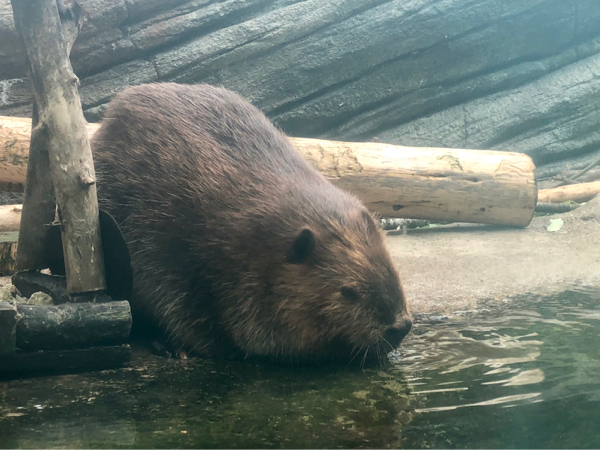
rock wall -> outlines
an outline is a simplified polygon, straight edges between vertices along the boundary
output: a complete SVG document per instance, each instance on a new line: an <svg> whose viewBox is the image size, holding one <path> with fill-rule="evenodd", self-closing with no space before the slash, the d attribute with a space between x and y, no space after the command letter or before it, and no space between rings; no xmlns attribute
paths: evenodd
<svg viewBox="0 0 600 450"><path fill-rule="evenodd" d="M155 81L202 82L221 84L244 95L291 135L344 140L378 140L402 145L454 147L519 151L532 156L540 174L554 173L566 163L576 168L600 156L600 7L598 0L304 0L80 0L89 17L71 55L73 66L81 81L80 93L87 119L98 121L109 98L128 85ZM0 115L30 115L29 85L24 75L23 53L16 34L9 0L0 0Z"/></svg>

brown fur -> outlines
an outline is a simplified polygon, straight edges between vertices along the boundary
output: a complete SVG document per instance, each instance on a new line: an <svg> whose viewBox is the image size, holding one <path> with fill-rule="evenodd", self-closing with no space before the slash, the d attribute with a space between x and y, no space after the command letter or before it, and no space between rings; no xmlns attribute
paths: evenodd
<svg viewBox="0 0 600 450"><path fill-rule="evenodd" d="M107 109L103 123L92 142L99 181L99 206L113 215L121 227L131 253L134 276L133 306L155 321L177 348L208 356L240 353L288 358L348 356L371 349L379 355L397 345L410 328L410 317L397 273L385 248L382 234L360 201L333 186L294 149L289 141L260 111L229 90L203 85L161 83L131 87L116 96Z"/></svg>

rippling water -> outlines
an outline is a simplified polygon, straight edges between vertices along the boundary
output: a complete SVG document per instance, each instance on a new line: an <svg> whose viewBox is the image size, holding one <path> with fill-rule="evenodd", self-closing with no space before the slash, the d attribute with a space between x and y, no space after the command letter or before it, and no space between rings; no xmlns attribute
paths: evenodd
<svg viewBox="0 0 600 450"><path fill-rule="evenodd" d="M357 370L327 367L280 367L247 362L220 363L200 360L178 361L143 355L129 368L84 374L75 374L0 382L0 448L18 448L350 448L600 448L600 291L578 290L543 298L528 297L446 317L423 316L390 368Z"/></svg>
<svg viewBox="0 0 600 450"><path fill-rule="evenodd" d="M396 361L396 369L405 375L414 403L413 421L403 428L404 444L409 447L434 448L600 448L600 292L596 290L566 291L550 297L517 299L491 311L469 314L460 319L437 324L421 324L405 345L401 358Z"/></svg>

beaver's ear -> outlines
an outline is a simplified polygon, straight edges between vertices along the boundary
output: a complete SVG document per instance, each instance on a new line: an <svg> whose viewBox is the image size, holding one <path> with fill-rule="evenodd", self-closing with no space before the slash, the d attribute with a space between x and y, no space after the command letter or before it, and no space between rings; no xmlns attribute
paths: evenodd
<svg viewBox="0 0 600 450"><path fill-rule="evenodd" d="M379 230L375 222L377 218L369 212L365 210L361 211L362 219L366 224L367 228L367 231L371 234L375 233Z"/></svg>
<svg viewBox="0 0 600 450"><path fill-rule="evenodd" d="M292 264L302 264L307 260L313 251L315 246L315 238L314 234L310 228L304 227L295 238L289 253L288 256L288 262Z"/></svg>

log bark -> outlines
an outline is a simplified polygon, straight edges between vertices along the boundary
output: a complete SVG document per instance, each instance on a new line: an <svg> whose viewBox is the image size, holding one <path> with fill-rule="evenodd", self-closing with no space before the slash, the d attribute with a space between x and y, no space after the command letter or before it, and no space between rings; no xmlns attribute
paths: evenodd
<svg viewBox="0 0 600 450"><path fill-rule="evenodd" d="M44 257L47 253L44 237L46 233L48 225L54 221L56 209L55 193L50 166L48 149L49 139L48 129L45 123L39 123L39 111L35 97L33 103L31 138L23 207L23 212L21 221L22 225L19 236L19 247L21 251L17 256L16 269L23 271L44 269ZM73 3L68 11L61 5L61 24L64 44L69 54L82 24L82 12L77 3ZM30 81L33 75L29 72ZM24 24L18 23L19 28Z"/></svg>
<svg viewBox="0 0 600 450"><path fill-rule="evenodd" d="M98 345L114 345L124 343L128 338L132 323L131 309L128 301L115 301L104 303L86 303L55 305L35 305L17 304L17 311L22 316L17 324L16 341L16 346L22 351L54 350L74 348L83 348Z"/></svg>
<svg viewBox="0 0 600 450"><path fill-rule="evenodd" d="M76 349L17 353L5 356L0 356L0 373L9 374L34 373L39 376L40 371L58 372L62 373L72 370L89 369L107 369L120 367L127 364L131 359L131 349L129 345L121 345L117 346L98 346L81 349Z"/></svg>
<svg viewBox="0 0 600 450"><path fill-rule="evenodd" d="M576 184L558 187L556 188L541 190L539 194L539 201L547 203L560 203L571 200L577 202L582 202L590 200L600 193L600 181L595 181L595 182Z"/></svg>
<svg viewBox="0 0 600 450"><path fill-rule="evenodd" d="M25 184L23 211L19 236L19 246L22 250L17 257L16 264L16 269L22 271L43 269L46 251L44 247L44 236L48 227L55 219L56 206L54 185L49 167L48 140L49 136L47 127L39 123L38 108L34 101L29 160L27 167L27 176Z"/></svg>
<svg viewBox="0 0 600 450"><path fill-rule="evenodd" d="M537 189L534 177L535 166L528 156L518 153L457 149L404 147L379 143L357 143L298 138L290 138L293 145L302 154L335 185L354 194L363 201L370 210L380 213L384 217L468 222L523 226L528 225L533 215L537 198ZM0 124L6 129L11 129L12 117L0 117ZM98 128L99 124L87 124L87 131L91 137ZM18 125L22 129L23 123L19 120ZM11 150L0 148L0 152ZM0 182L4 178L0 171ZM25 139L26 135L22 134L20 139Z"/></svg>
<svg viewBox="0 0 600 450"><path fill-rule="evenodd" d="M293 143L309 161L337 186L351 192L363 201L369 209L387 217L482 223L521 226L528 226L533 215L537 199L537 189L534 177L535 166L528 156L517 153L434 148L420 148L404 147L378 143L352 143L294 138Z"/></svg>
<svg viewBox="0 0 600 450"><path fill-rule="evenodd" d="M26 2L11 0L17 30L23 40L30 68L30 78L40 121L39 128L48 132L47 144L49 161L63 235L63 247L66 264L68 291L73 294L101 291L105 289L104 272L100 241L99 220L93 161L77 88L78 80L74 74L68 57L74 32L74 26L62 27L56 0L33 0ZM75 17L75 23L81 18ZM42 157L40 164L45 163Z"/></svg>
<svg viewBox="0 0 600 450"><path fill-rule="evenodd" d="M16 352L16 328L18 320L18 314L16 306L13 304L5 302L0 302L0 358L4 355L12 354Z"/></svg>

